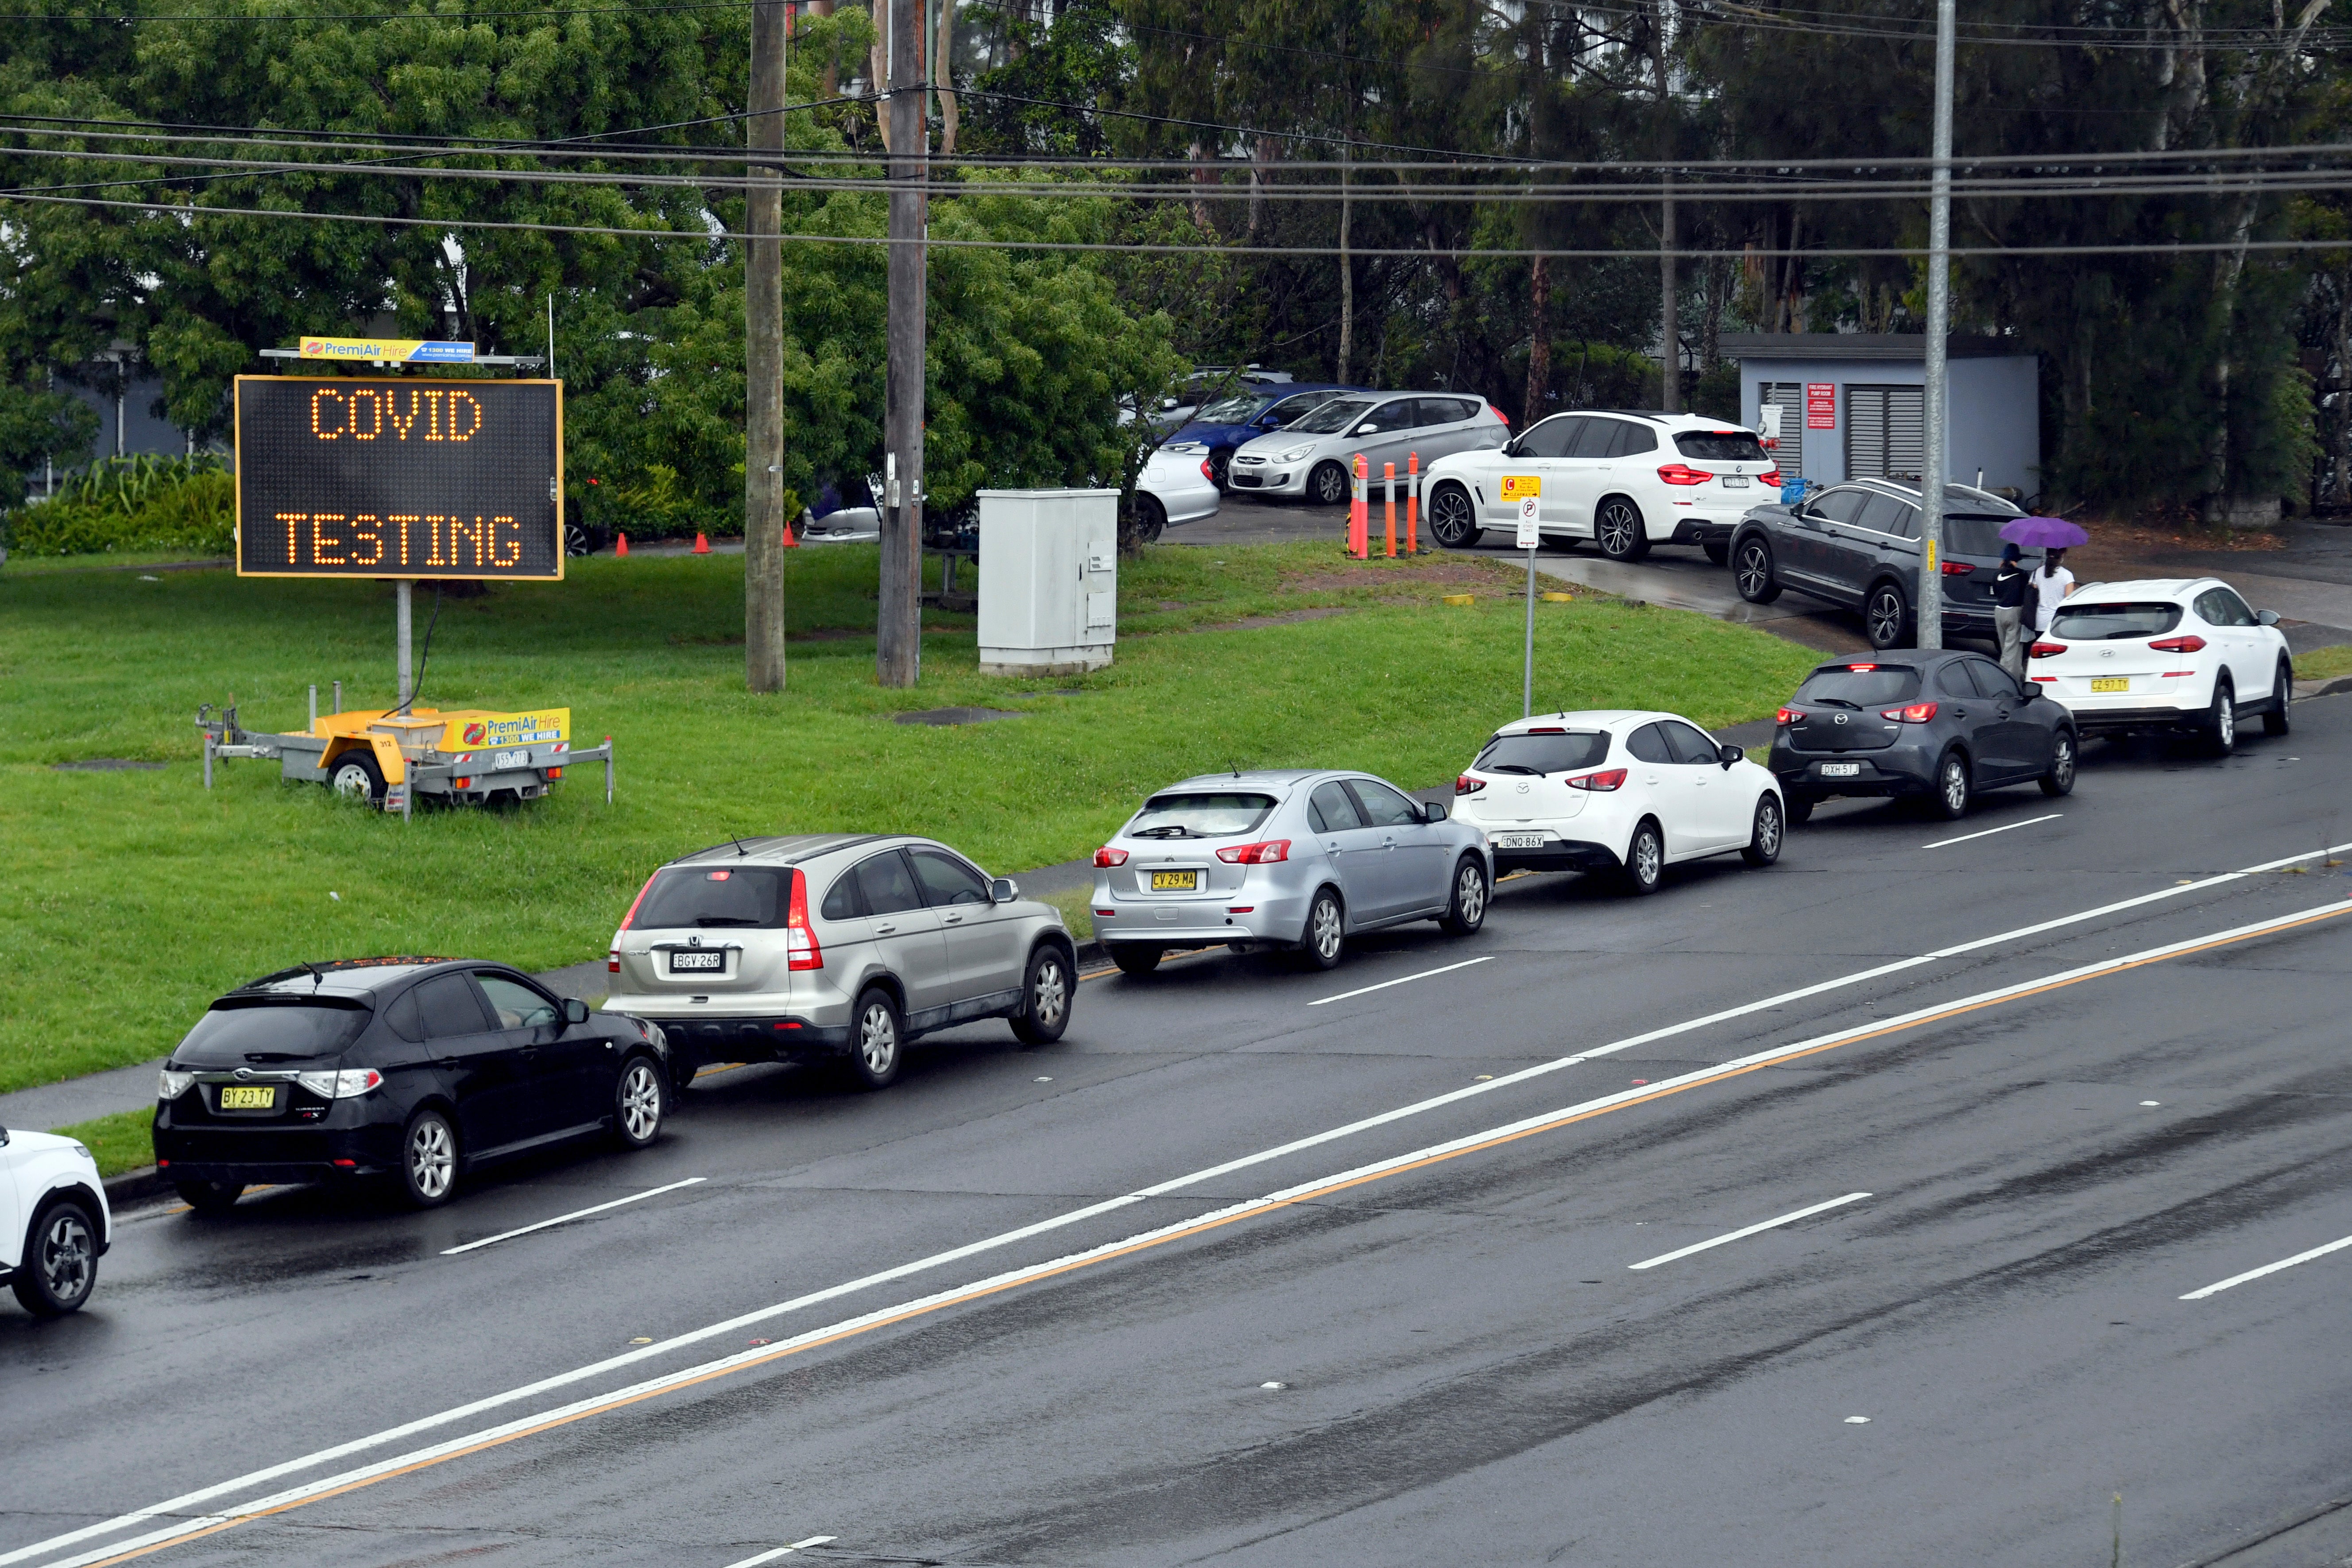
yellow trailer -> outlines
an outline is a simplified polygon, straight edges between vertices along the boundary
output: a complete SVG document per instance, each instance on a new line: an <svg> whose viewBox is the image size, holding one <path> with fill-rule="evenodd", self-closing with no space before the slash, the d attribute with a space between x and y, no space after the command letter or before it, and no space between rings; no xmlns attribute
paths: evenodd
<svg viewBox="0 0 2352 1568"><path fill-rule="evenodd" d="M287 733L244 731L235 708L201 707L196 721L204 734L205 786L211 787L215 759L276 759L286 779L322 784L390 811L409 812L420 795L475 805L538 798L570 768L603 763L607 804L613 797L613 743L608 735L599 746L579 750L572 744L568 708L525 711L358 710L318 715L313 687L311 722L304 731Z"/></svg>

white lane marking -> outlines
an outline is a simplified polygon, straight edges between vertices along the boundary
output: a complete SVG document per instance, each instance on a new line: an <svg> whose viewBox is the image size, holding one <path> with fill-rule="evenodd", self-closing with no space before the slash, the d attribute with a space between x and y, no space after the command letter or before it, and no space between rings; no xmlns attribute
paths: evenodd
<svg viewBox="0 0 2352 1568"><path fill-rule="evenodd" d="M1440 1142L1140 1232L1078 1252L871 1310L791 1337L427 1446L194 1519L182 1519L153 1532L52 1563L46 1568L89 1568L125 1554L136 1554L393 1476L782 1358L803 1349L973 1300L1397 1173L1784 1061L2021 996L2303 923L2352 913L2352 900L2165 945L1784 1046ZM790 1302L735 1320L738 1324L774 1316L791 1308Z"/></svg>
<svg viewBox="0 0 2352 1568"><path fill-rule="evenodd" d="M2352 1237L2348 1237L2289 1258L2230 1278L2179 1297L2180 1300L2197 1300L2206 1299L2234 1287L2285 1269L2352 1246Z"/></svg>
<svg viewBox="0 0 2352 1568"><path fill-rule="evenodd" d="M2051 813L2043 816L2020 821L1924 845L1922 848L1932 849L1966 842L2021 827L2057 819L2062 816L2063 813Z"/></svg>
<svg viewBox="0 0 2352 1568"><path fill-rule="evenodd" d="M657 1187L443 1250L441 1256L455 1256L622 1206L704 1182L708 1178L693 1177Z"/></svg>
<svg viewBox="0 0 2352 1568"><path fill-rule="evenodd" d="M1630 1265L1630 1270L1643 1270L1673 1261L1874 1195L1866 1192L1857 1192L1804 1208Z"/></svg>
<svg viewBox="0 0 2352 1568"><path fill-rule="evenodd" d="M749 1324L999 1249L1226 1175L1594 1059L1987 947L2013 945L2017 940L2352 849L2348 842L2193 880L1800 987L1493 1078L883 1270L588 1364L183 1494L164 1502L97 1522L0 1554L0 1568L266 1482L589 1379L697 1342L734 1333Z"/></svg>
<svg viewBox="0 0 2352 1568"><path fill-rule="evenodd" d="M725 1568L756 1568L756 1565L771 1563L805 1548L830 1542L838 1538L821 1534L784 1546L761 1552L729 1564Z"/></svg>
<svg viewBox="0 0 2352 1568"><path fill-rule="evenodd" d="M1421 979L1453 972L1489 961L1495 956L1490 954L1394 979L1309 1002L1307 1005L1318 1006L1369 994Z"/></svg>

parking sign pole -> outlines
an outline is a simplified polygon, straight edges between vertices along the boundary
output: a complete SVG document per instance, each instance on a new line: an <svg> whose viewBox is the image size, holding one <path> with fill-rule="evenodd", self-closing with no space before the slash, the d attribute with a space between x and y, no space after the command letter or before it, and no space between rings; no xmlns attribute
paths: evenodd
<svg viewBox="0 0 2352 1568"><path fill-rule="evenodd" d="M1539 499L1536 493L1521 495L1517 521L1517 542L1527 552L1527 563L1523 686L1523 719L1532 714L1532 671L1536 592L1536 555L1539 542Z"/></svg>

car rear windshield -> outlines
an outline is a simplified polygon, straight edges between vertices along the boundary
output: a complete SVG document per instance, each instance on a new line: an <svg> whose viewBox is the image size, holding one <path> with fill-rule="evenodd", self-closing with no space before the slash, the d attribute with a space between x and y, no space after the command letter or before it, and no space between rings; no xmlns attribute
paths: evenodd
<svg viewBox="0 0 2352 1568"><path fill-rule="evenodd" d="M306 1059L339 1054L356 1037L373 1015L357 1004L294 1003L225 997L201 1017L174 1051L173 1059L201 1064L239 1065L273 1059Z"/></svg>
<svg viewBox="0 0 2352 1568"><path fill-rule="evenodd" d="M2003 542L1998 530L2011 519L1997 516L1955 515L1948 513L1944 521L1944 553L1948 556L1975 556L1996 560L2000 556Z"/></svg>
<svg viewBox="0 0 2352 1568"><path fill-rule="evenodd" d="M1920 677L1916 668L1896 665L1861 663L1819 669L1799 689L1794 700L1831 706L1864 707L1912 700L1920 692Z"/></svg>
<svg viewBox="0 0 2352 1568"><path fill-rule="evenodd" d="M772 929L782 927L788 909L790 868L767 867L690 867L663 870L646 892L632 923L636 929L734 928Z"/></svg>
<svg viewBox="0 0 2352 1568"><path fill-rule="evenodd" d="M1493 737L1472 765L1477 772L1538 774L1564 773L1598 765L1608 754L1610 737L1605 731L1568 731L1500 735Z"/></svg>
<svg viewBox="0 0 2352 1568"><path fill-rule="evenodd" d="M1188 792L1159 795L1149 800L1123 832L1128 837L1203 838L1237 836L1252 832L1277 803L1274 797L1261 794L1239 792Z"/></svg>
<svg viewBox="0 0 2352 1568"><path fill-rule="evenodd" d="M1293 423L1288 428L1300 433L1314 434L1330 434L1341 430L1373 405L1370 400L1360 398L1337 398Z"/></svg>
<svg viewBox="0 0 2352 1568"><path fill-rule="evenodd" d="M1193 417L1197 423L1244 423L1252 418L1269 400L1261 394L1244 394L1223 397L1207 405L1197 411Z"/></svg>
<svg viewBox="0 0 2352 1568"><path fill-rule="evenodd" d="M1758 437L1745 431L1688 432L1677 434L1675 439L1681 455L1687 458L1707 461L1741 462L1760 462L1768 460Z"/></svg>
<svg viewBox="0 0 2352 1568"><path fill-rule="evenodd" d="M2126 602L2116 603L2068 604L2058 609L2049 631L2064 641L2121 640L2159 637L2174 629L2182 619L2183 610L2177 605L2162 602Z"/></svg>

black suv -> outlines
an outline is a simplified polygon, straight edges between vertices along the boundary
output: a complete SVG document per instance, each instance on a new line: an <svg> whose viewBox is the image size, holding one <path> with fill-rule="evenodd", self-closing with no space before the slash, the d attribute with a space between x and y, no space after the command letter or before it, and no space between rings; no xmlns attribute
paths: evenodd
<svg viewBox="0 0 2352 1568"><path fill-rule="evenodd" d="M1862 613L1870 643L1879 650L1906 647L1916 640L1915 616L1921 552L1920 489L1887 479L1863 479L1823 489L1795 507L1771 503L1748 511L1731 540L1731 568L1739 595L1750 603L1769 604L1787 587ZM1955 484L1948 486L1942 560L1945 634L1991 639L1995 635L1990 586L2001 550L1999 527L2021 514L2017 507L1990 492Z"/></svg>

